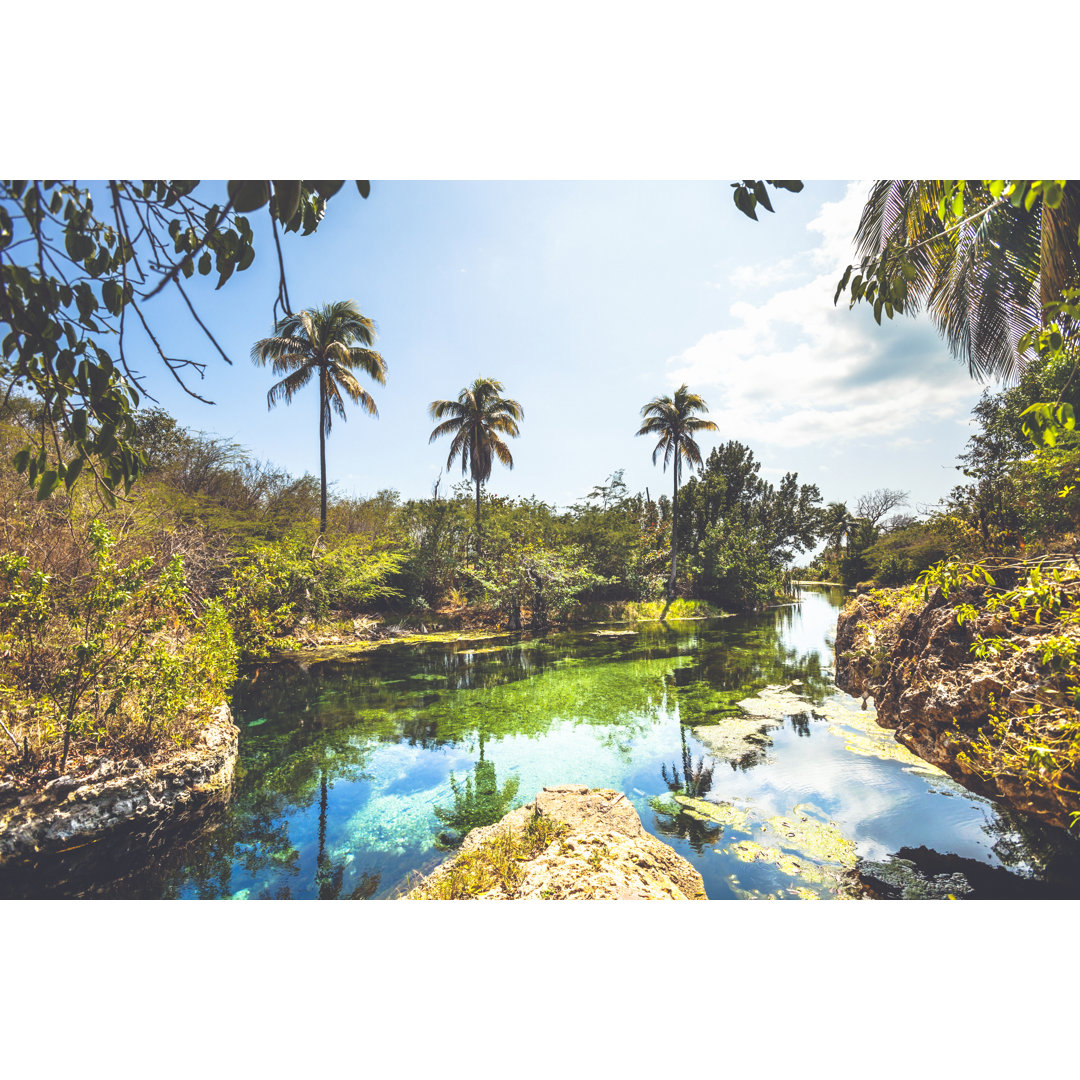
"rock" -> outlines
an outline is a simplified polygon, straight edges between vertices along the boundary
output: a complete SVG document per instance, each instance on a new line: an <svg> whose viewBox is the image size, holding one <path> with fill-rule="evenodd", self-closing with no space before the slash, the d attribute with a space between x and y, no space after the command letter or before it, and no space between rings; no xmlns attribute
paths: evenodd
<svg viewBox="0 0 1080 1080"><path fill-rule="evenodd" d="M496 824L470 831L457 854L415 885L406 898L434 899L455 873L462 873L471 860L494 848L506 837L524 838L530 823L538 819L565 827L565 831L534 856L515 865L518 879L509 888L500 883L469 897L487 899L706 899L703 880L693 866L666 844L645 831L635 809L622 793L607 789L590 789L584 785L567 784L544 788L532 803L512 811Z"/></svg>
<svg viewBox="0 0 1080 1080"><path fill-rule="evenodd" d="M971 650L975 632L970 623L958 626L954 605L964 601L965 593L943 597L939 589L923 604L898 591L891 601L862 595L849 602L839 615L835 644L837 686L852 695L873 698L879 724L894 731L897 740L924 760L938 767L969 789L1000 799L1059 828L1068 828L1076 802L1065 791L1070 785L1032 787L1021 777L1001 772L989 776L976 773L968 755L993 714L1009 715L1020 712L1050 684L1051 676L1040 677L1033 661L1039 638L1015 634L1007 636L1013 647L993 662L975 657Z"/></svg>
<svg viewBox="0 0 1080 1080"><path fill-rule="evenodd" d="M91 774L57 776L40 791L0 805L0 869L6 869L21 861L97 841L114 831L137 822L139 828L152 828L228 790L237 757L239 732L226 705L222 705L201 729L193 745L177 751L162 762L146 765L136 757L117 763L98 762Z"/></svg>

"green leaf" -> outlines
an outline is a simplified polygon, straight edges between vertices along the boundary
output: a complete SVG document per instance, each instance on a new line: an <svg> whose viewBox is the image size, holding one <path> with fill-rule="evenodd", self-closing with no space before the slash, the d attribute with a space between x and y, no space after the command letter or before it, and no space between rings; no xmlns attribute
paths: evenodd
<svg viewBox="0 0 1080 1080"><path fill-rule="evenodd" d="M84 463L84 459L80 458L76 458L67 465L64 481L66 489L70 491L82 470Z"/></svg>
<svg viewBox="0 0 1080 1080"><path fill-rule="evenodd" d="M123 306L123 291L121 285L113 279L109 279L104 282L102 286L102 297L106 307L113 316L119 315Z"/></svg>
<svg viewBox="0 0 1080 1080"><path fill-rule="evenodd" d="M258 209L267 203L270 197L270 185L268 180L230 180L227 185L228 193L233 202L234 209L240 213L247 213Z"/></svg>
<svg viewBox="0 0 1080 1080"><path fill-rule="evenodd" d="M232 275L235 269L235 262L232 260L224 260L218 259L219 280L214 289L220 289Z"/></svg>
<svg viewBox="0 0 1080 1080"><path fill-rule="evenodd" d="M94 243L88 236L71 228L65 232L65 248L69 257L76 262L80 262L94 252Z"/></svg>
<svg viewBox="0 0 1080 1080"><path fill-rule="evenodd" d="M343 185L344 181L340 180L315 180L308 183L325 199L329 199L340 190Z"/></svg>
<svg viewBox="0 0 1080 1080"><path fill-rule="evenodd" d="M355 182L358 190L362 198L367 199L370 193L370 182L365 180L357 180Z"/></svg>
<svg viewBox="0 0 1080 1080"><path fill-rule="evenodd" d="M768 212L774 212L773 208L769 200L766 188L763 182L759 181L755 181L753 190L756 201L764 207Z"/></svg>
<svg viewBox="0 0 1080 1080"><path fill-rule="evenodd" d="M273 185L276 208L276 217L285 224L294 217L300 206L301 184L300 180L274 180Z"/></svg>
<svg viewBox="0 0 1080 1080"><path fill-rule="evenodd" d="M48 470L43 474L37 491L36 498L37 501L43 501L49 498L58 483L60 478L57 470Z"/></svg>
<svg viewBox="0 0 1080 1080"><path fill-rule="evenodd" d="M209 251L204 251L200 257L198 264L198 270L200 274L205 276L211 272L212 266L212 259Z"/></svg>
<svg viewBox="0 0 1080 1080"><path fill-rule="evenodd" d="M757 220L754 201L752 196L748 190L740 185L737 185L733 194L733 198L736 206L745 214L753 220Z"/></svg>
<svg viewBox="0 0 1080 1080"><path fill-rule="evenodd" d="M29 463L31 451L27 448L23 448L14 455L13 462L16 471L20 473L26 471Z"/></svg>

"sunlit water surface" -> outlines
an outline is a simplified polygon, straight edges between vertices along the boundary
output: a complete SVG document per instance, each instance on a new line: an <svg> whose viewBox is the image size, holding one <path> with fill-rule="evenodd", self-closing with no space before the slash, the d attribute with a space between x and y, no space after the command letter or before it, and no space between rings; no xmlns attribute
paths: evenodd
<svg viewBox="0 0 1080 1080"><path fill-rule="evenodd" d="M90 876L49 887L7 884L8 894L207 898L388 898L446 857L447 825L435 812L453 807L452 775L460 788L480 770L521 805L545 785L572 782L620 790L633 802L647 830L671 845L701 872L710 899L832 897L837 876L812 872L835 857L792 840L783 860L752 856L778 835L769 820L800 820L848 842L850 858L876 881L878 896L1080 897L1079 845L1057 830L1046 829L960 787L942 774L887 750L896 744L833 681L832 641L841 592L807 588L798 604L731 619L636 625L632 635L605 637L589 631L465 642L386 645L347 663L267 664L248 672L234 690L233 711L241 731L240 758L231 802L195 831L160 845L156 855L100 856ZM729 761L716 755L714 735L743 714L736 704L767 687L789 687L799 700L780 721ZM685 757L714 771L697 795L732 812L712 821L684 813L667 782L684 770Z"/></svg>

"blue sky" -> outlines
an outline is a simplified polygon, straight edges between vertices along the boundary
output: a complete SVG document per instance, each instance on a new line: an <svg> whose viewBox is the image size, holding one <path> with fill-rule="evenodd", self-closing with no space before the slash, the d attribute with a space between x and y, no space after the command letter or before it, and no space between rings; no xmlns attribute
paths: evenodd
<svg viewBox="0 0 1080 1080"><path fill-rule="evenodd" d="M751 222L735 209L727 182L375 181L365 202L350 184L331 201L326 219L314 236L285 238L289 290L294 309L348 297L376 321L389 375L386 387L369 386L380 409L376 420L354 408L347 423L336 422L328 444L328 474L336 492L361 495L392 487L408 496L426 495L446 460L446 444L429 445L428 403L453 395L478 374L495 376L526 409L521 438L513 442L514 470L496 466L489 485L494 492L569 505L619 467L633 490L668 491L671 477L651 465L651 444L634 436L644 402L685 382L706 399L720 432L702 436L702 450L732 437L750 445L771 480L790 470L820 487L825 500L848 500L880 485L910 490L912 507L935 502L957 482L955 459L969 433L968 414L980 391L925 318L899 318L878 328L868 310L832 306L835 283L853 255L850 242L867 184L809 181L801 195L775 194L776 213ZM286 407L265 408L272 374L248 361L251 343L271 332L277 269L269 236L259 235L255 264L215 294L210 279L196 279L199 309L235 364L227 368L181 310L164 298L152 301L171 352L207 360L206 377L194 388L217 403L211 408L183 396L149 352L141 366L159 403L189 427L219 434L296 473L318 470L315 385Z"/></svg>

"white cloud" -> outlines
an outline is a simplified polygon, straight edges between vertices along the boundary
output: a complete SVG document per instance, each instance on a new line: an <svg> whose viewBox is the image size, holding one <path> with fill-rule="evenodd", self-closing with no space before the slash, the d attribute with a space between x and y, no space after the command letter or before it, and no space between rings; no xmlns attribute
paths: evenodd
<svg viewBox="0 0 1080 1080"><path fill-rule="evenodd" d="M668 379L675 386L685 382L709 401L710 415L727 437L787 447L827 445L867 438L915 439L923 423L962 418L978 393L963 367L954 361L927 318L897 317L878 326L865 304L849 311L843 300L834 307L833 298L837 281L854 254L851 241L869 185L854 182L839 202L825 204L807 230L821 237L808 255L820 273L757 304L737 299L730 305L730 325L707 335L668 362ZM766 265L736 271L744 284L767 281L770 268ZM777 275L790 273L796 260L788 257L771 264Z"/></svg>
<svg viewBox="0 0 1080 1080"><path fill-rule="evenodd" d="M714 283L715 288L725 290L731 285L739 287L751 287L776 284L796 278L805 261L803 257L798 255L768 263L739 266L729 274L728 283Z"/></svg>

